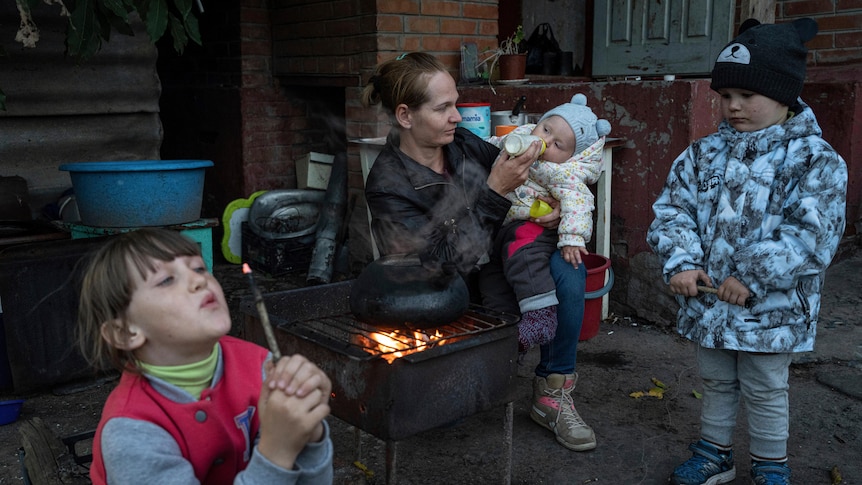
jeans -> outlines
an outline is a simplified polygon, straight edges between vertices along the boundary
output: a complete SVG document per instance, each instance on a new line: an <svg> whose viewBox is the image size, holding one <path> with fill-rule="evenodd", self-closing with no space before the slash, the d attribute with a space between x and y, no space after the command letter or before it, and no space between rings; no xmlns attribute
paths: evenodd
<svg viewBox="0 0 862 485"><path fill-rule="evenodd" d="M584 298L587 272L585 264L580 264L577 269L563 259L559 250L552 254L550 261L550 269L556 285L556 292L559 303L557 309L558 326L555 337L550 343L540 346L540 361L535 371L537 376L546 377L550 374L571 374L575 372L577 348L583 320L585 300Z"/></svg>

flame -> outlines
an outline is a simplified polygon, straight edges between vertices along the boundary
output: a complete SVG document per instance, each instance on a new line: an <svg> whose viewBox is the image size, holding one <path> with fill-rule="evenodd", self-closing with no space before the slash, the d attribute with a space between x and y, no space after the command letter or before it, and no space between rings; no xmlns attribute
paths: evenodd
<svg viewBox="0 0 862 485"><path fill-rule="evenodd" d="M373 340L377 345L377 350L381 351L381 357L391 364L397 359L410 354L424 350L436 342L440 341L443 337L439 330L435 330L434 334L430 335L423 332L414 330L412 336L396 331L386 333L380 332L369 333L369 338Z"/></svg>

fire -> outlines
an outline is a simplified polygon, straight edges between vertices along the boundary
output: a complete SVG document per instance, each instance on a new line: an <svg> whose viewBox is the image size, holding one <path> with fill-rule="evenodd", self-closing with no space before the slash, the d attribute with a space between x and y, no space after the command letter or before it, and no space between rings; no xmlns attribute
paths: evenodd
<svg viewBox="0 0 862 485"><path fill-rule="evenodd" d="M381 357L391 364L398 358L424 350L430 346L440 342L443 336L438 329L434 334L430 335L423 332L414 330L412 336L398 331L394 331L385 333L379 332L370 333L368 337L376 343L376 349L368 349L381 351Z"/></svg>

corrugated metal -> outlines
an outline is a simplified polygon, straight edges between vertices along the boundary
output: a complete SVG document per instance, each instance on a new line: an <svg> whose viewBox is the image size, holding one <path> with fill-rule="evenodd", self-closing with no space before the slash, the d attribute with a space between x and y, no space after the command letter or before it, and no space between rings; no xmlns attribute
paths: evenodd
<svg viewBox="0 0 862 485"><path fill-rule="evenodd" d="M133 37L113 33L111 38L94 57L80 65L64 57L65 19L56 7L40 5L34 10L36 23L40 30L40 40L34 49L25 48L15 41L19 20L15 2L4 1L0 3L0 86L7 96L7 112L0 111L0 176L20 175L27 180L31 196L31 207L36 211L71 186L68 173L59 171L57 166L70 161L93 161L158 159L162 136L162 127L159 117L159 99L161 88L156 69L157 52L141 26Z"/></svg>

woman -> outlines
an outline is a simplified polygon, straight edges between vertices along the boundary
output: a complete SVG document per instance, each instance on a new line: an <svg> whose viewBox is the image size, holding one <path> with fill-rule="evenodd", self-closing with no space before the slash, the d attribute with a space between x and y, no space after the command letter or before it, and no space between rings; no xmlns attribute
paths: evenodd
<svg viewBox="0 0 862 485"><path fill-rule="evenodd" d="M443 260L454 262L471 287L473 295L488 307L518 314L517 301L502 272L499 256L494 256L494 240L511 205L504 195L525 182L531 164L539 155L540 143L536 142L523 154L513 158L465 129L457 127L461 117L456 107L458 96L455 81L438 59L425 53L409 53L381 64L363 91L362 102L366 107L379 103L388 111L392 126L387 142L368 175L365 192L372 217L372 230L381 255L401 253L431 254ZM576 268L556 251L551 258L551 270L556 284L559 303L556 335L551 342L540 346L541 360L535 371L532 419L555 433L557 441L569 449L581 451L596 448L594 431L579 417L571 396L576 383L575 360L583 314L586 271L582 264ZM555 228L560 220L559 202L548 199L555 211L535 221L546 227Z"/></svg>

